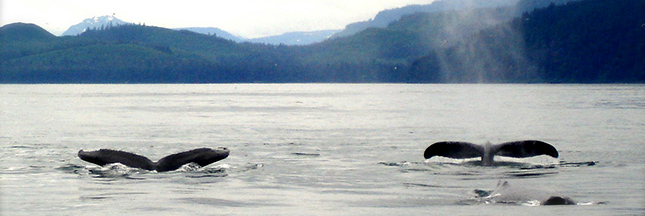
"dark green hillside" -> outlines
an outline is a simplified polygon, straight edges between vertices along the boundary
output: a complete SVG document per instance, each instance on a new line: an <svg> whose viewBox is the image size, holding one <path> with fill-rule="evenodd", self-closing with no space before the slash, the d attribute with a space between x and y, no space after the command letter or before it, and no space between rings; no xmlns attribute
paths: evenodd
<svg viewBox="0 0 645 216"><path fill-rule="evenodd" d="M645 44L645 0L624 0L618 1L588 0L560 5L554 4L545 8L522 14L523 9L537 7L545 2L534 0L522 0L517 7L491 8L411 14L383 28L370 28L351 36L338 38L307 46L295 46L237 43L214 36L141 25L125 25L89 30L78 36L55 37L35 25L25 24L6 25L0 28L0 83L159 83L288 82L483 82L487 83L520 82L562 82L582 83L645 82ZM553 0L560 4L571 0Z"/></svg>
<svg viewBox="0 0 645 216"><path fill-rule="evenodd" d="M38 26L33 24L18 23L14 23L3 26L0 30L0 60L7 60L11 58L28 55L35 53L42 52L49 47L52 42L56 40L55 36Z"/></svg>
<svg viewBox="0 0 645 216"><path fill-rule="evenodd" d="M443 47L456 42L467 36L489 27L511 20L518 13L512 8L502 8L496 9L480 8L459 12L419 13L403 17L398 21L391 23L387 28L370 28L351 36L334 39L302 48L304 54L302 57L305 65L318 73L324 73L328 77L335 77L327 81L349 80L351 82L400 82L408 80L402 72L408 70L409 63L427 54L429 50L439 47Z"/></svg>
<svg viewBox="0 0 645 216"><path fill-rule="evenodd" d="M80 37L108 43L121 44L125 43L138 44L156 48L170 52L174 49L198 54L205 57L219 58L229 56L236 56L245 51L243 47L232 41L213 36L210 36L185 30L173 30L164 28L133 25L121 25L123 26L113 27L106 30L92 30L84 32Z"/></svg>
<svg viewBox="0 0 645 216"><path fill-rule="evenodd" d="M515 22L514 25L522 29L528 52L534 62L538 67L538 74L545 82L645 82L645 1L639 0L606 1L596 0L588 0L580 3L574 3L561 7L552 6L524 16L524 22ZM554 16L562 19L553 19Z"/></svg>
<svg viewBox="0 0 645 216"><path fill-rule="evenodd" d="M3 79L17 79L27 82L68 83L109 83L134 82L192 82L198 79L203 68L213 66L210 62L193 57L188 54L170 54L154 47L149 47L130 44L119 44L103 45L97 44L65 50L59 50L12 60L5 63L10 66L3 67L8 71L3 72Z"/></svg>
<svg viewBox="0 0 645 216"><path fill-rule="evenodd" d="M123 25L100 30L89 30L78 36L54 38L46 41L26 42L7 41L3 46L8 48L0 51L2 58L0 79L4 82L38 83L43 82L63 83L72 82L108 83L193 82L241 82L260 81L264 78L271 78L257 73L276 63L271 60L266 60L267 56L275 57L271 46L250 44L239 44L216 37L184 31L177 31L163 28L134 25Z"/></svg>
<svg viewBox="0 0 645 216"><path fill-rule="evenodd" d="M400 19L401 17L417 13L433 13L451 11L459 11L470 10L478 8L493 8L511 6L519 1L517 0L438 0L431 3L432 4L422 5L409 5L404 7L386 10L380 12L372 19L347 25L345 29L332 36L332 38L345 37L350 36L369 28L385 28L391 23Z"/></svg>
<svg viewBox="0 0 645 216"><path fill-rule="evenodd" d="M33 24L19 23L12 23L14 24L9 24L0 28L0 42L5 43L19 42L30 41L43 41L50 40L56 37L39 26Z"/></svg>
<svg viewBox="0 0 645 216"><path fill-rule="evenodd" d="M426 54L429 49L442 46L447 41L455 41L484 29L512 19L515 14L515 10L511 8L504 8L500 9L475 9L459 13L455 12L419 13L403 17L399 20L392 23L387 28L370 28L353 36L335 39L311 46L313 56L328 55L321 58L333 60L337 58L354 61L379 59L400 60L414 59Z"/></svg>

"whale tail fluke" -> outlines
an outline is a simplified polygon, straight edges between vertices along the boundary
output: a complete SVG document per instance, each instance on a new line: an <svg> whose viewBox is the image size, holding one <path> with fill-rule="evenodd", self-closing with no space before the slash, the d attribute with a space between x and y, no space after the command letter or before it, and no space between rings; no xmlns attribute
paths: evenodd
<svg viewBox="0 0 645 216"><path fill-rule="evenodd" d="M223 159L229 155L229 150L226 148L211 149L209 148L200 148L192 150L183 152L167 156L159 160L156 164L156 170L160 172L167 171L175 170L188 163L195 163L202 167Z"/></svg>
<svg viewBox="0 0 645 216"><path fill-rule="evenodd" d="M518 158L533 157L533 156L546 155L556 158L558 158L558 152L555 147L545 142L536 140L526 140L522 141L507 142L499 144L497 152L495 152L492 154L503 156Z"/></svg>
<svg viewBox="0 0 645 216"><path fill-rule="evenodd" d="M79 158L85 161L96 164L102 166L107 165L105 164L120 163L130 167L139 168L147 170L155 170L155 164L151 160L146 157L139 155L133 153L115 150L107 149L102 149L95 151L86 151L80 150L78 153Z"/></svg>
<svg viewBox="0 0 645 216"><path fill-rule="evenodd" d="M440 156L458 159L462 159L471 158L481 157L484 153L484 148L480 145L472 144L474 143L455 141L444 141L442 142L438 142L431 145L425 150L424 155L425 158L428 159L434 156Z"/></svg>
<svg viewBox="0 0 645 216"><path fill-rule="evenodd" d="M427 148L424 153L424 157L427 159L437 156L447 157L457 159L461 159L481 157L484 165L493 165L493 158L495 155L519 158L532 157L542 155L548 155L555 158L558 158L558 152L555 147L545 142L536 140L523 140L503 143L495 145L488 143L484 145L479 145L467 142L453 141L445 141L434 143Z"/></svg>
<svg viewBox="0 0 645 216"><path fill-rule="evenodd" d="M79 159L102 166L114 163L120 163L129 167L138 168L152 171L153 170L160 172L175 170L188 163L195 163L203 167L210 164L228 157L229 153L229 150L225 148L209 149L211 148L200 148L166 156L155 163L143 156L132 153L122 151L106 149L102 149L95 151L86 151L80 150L78 153Z"/></svg>

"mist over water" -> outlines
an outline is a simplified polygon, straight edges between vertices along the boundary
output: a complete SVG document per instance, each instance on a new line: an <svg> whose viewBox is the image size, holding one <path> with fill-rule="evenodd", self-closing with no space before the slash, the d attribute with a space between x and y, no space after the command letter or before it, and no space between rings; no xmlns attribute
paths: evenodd
<svg viewBox="0 0 645 216"><path fill-rule="evenodd" d="M520 73L530 76L532 67L527 59L524 50L523 36L520 30L507 25L499 25L517 17L520 13L519 9L513 6L511 7L490 9L474 8L464 10L454 11L455 18L448 21L445 25L446 39L441 50L435 50L434 54L436 56L442 77L439 79L450 82L472 82L476 83L493 82L502 82L502 72L508 70L509 65L521 65ZM468 80L455 80L456 77L469 77ZM500 56L503 52L507 56Z"/></svg>
<svg viewBox="0 0 645 216"><path fill-rule="evenodd" d="M339 214L426 214L453 215L478 213L495 215L511 212L533 215L560 213L594 215L643 214L643 140L645 88L641 85L282 85L230 84L225 85L0 85L3 100L0 153L1 209L3 215L76 214L112 215L116 214L201 215L224 214ZM459 140L481 143L488 141L495 143L523 139L538 139L552 144L559 150L560 158L556 159L546 156L524 159L496 158L498 166L482 167L477 162L444 158L423 159L423 150L432 143L445 140ZM166 155L200 147L214 147L227 146L231 151L230 157L206 167L185 166L175 171L159 173L115 165L100 167L80 160L76 154L79 149L92 150L107 148L129 151L157 160ZM492 191L500 181L507 181L515 188L508 196L516 203L493 203L478 197L477 191ZM553 207L525 205L545 194L567 196L586 206Z"/></svg>
<svg viewBox="0 0 645 216"><path fill-rule="evenodd" d="M464 83L483 83L544 82L544 78L539 75L538 66L534 60L545 53L534 49L529 52L525 39L530 32L526 31L527 26L532 26L532 19L525 15L535 9L547 7L551 2L532 1L528 0L522 1L498 1L485 5L483 1L467 0L454 4L460 4L460 8L425 15L429 26L433 26L419 34L421 38L427 38L429 42L429 53L423 54L426 55L412 64L425 74L419 74L422 80L433 82ZM560 0L552 4L564 4L574 0ZM416 18L423 15L411 15Z"/></svg>

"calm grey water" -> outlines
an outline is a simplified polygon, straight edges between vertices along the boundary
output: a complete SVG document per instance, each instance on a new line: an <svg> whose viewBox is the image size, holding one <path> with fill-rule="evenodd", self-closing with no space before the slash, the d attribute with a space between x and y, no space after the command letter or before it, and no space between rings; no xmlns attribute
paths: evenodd
<svg viewBox="0 0 645 216"><path fill-rule="evenodd" d="M645 85L399 85L377 84L354 85L338 84L233 84L229 85L1 85L0 148L0 215L333 215L641 215L645 214ZM481 167L463 160L436 158L424 161L423 150L435 141L458 140L480 143L513 141L521 139L538 139L551 143L559 150L560 159L543 156L519 160L522 166ZM232 153L227 159L197 170L183 168L174 172L156 173L116 166L100 167L80 160L76 155L79 149L92 150L108 148L135 152L156 160L166 155L199 147L220 147L229 147ZM570 206L535 206L481 202L473 198L475 189L492 190L501 179L521 189L537 189L569 196L584 205Z"/></svg>

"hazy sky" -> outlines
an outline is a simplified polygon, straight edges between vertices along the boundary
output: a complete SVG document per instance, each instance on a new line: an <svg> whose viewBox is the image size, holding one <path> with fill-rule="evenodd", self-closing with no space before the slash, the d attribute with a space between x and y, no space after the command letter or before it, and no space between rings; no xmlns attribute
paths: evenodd
<svg viewBox="0 0 645 216"><path fill-rule="evenodd" d="M54 34L59 35L70 27L88 18L113 14L118 18L124 21L168 28L187 27L217 27L229 32L246 37L257 37L280 34L285 32L298 31L307 31L331 29L341 29L349 23L371 19L380 11L412 4L428 4L435 0L209 0L180 0L172 1L158 0L154 1L142 0L104 0L100 1L92 0L0 0L0 26L16 22L34 23L44 28Z"/></svg>

